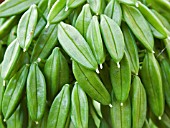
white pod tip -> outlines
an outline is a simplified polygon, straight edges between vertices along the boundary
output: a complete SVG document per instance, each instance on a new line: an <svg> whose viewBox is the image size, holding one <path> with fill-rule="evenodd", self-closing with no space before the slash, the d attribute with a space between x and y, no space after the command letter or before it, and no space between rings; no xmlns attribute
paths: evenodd
<svg viewBox="0 0 170 128"><path fill-rule="evenodd" d="M112 108L113 107L112 104L109 104L109 107Z"/></svg>
<svg viewBox="0 0 170 128"><path fill-rule="evenodd" d="M152 51L153 55L155 52L156 51Z"/></svg>
<svg viewBox="0 0 170 128"><path fill-rule="evenodd" d="M120 68L120 64L121 63L117 62L117 67Z"/></svg>
<svg viewBox="0 0 170 128"><path fill-rule="evenodd" d="M26 52L26 48L25 49L24 47L23 52Z"/></svg>
<svg viewBox="0 0 170 128"><path fill-rule="evenodd" d="M123 105L123 103L120 103L121 108Z"/></svg>
<svg viewBox="0 0 170 128"><path fill-rule="evenodd" d="M68 11L68 6L66 6L65 11Z"/></svg>
<svg viewBox="0 0 170 128"><path fill-rule="evenodd" d="M5 86L5 80L3 80L3 86Z"/></svg>
<svg viewBox="0 0 170 128"><path fill-rule="evenodd" d="M35 124L38 125L40 123L37 121L35 121Z"/></svg>
<svg viewBox="0 0 170 128"><path fill-rule="evenodd" d="M158 118L160 121L162 119L160 115Z"/></svg>
<svg viewBox="0 0 170 128"><path fill-rule="evenodd" d="M135 5L137 7L139 7L139 2L137 1Z"/></svg>
<svg viewBox="0 0 170 128"><path fill-rule="evenodd" d="M102 64L99 65L101 70L102 68L103 70L103 65Z"/></svg>
<svg viewBox="0 0 170 128"><path fill-rule="evenodd" d="M40 62L41 62L41 58L38 58L37 61Z"/></svg>
<svg viewBox="0 0 170 128"><path fill-rule="evenodd" d="M49 27L50 23L48 21L47 24L45 27L47 29Z"/></svg>
<svg viewBox="0 0 170 128"><path fill-rule="evenodd" d="M168 40L170 40L170 36L168 36Z"/></svg>
<svg viewBox="0 0 170 128"><path fill-rule="evenodd" d="M96 73L99 74L99 70L97 69L96 68Z"/></svg>
<svg viewBox="0 0 170 128"><path fill-rule="evenodd" d="M96 15L99 15L99 13L96 13Z"/></svg>
<svg viewBox="0 0 170 128"><path fill-rule="evenodd" d="M5 122L6 122L6 119L2 120Z"/></svg>

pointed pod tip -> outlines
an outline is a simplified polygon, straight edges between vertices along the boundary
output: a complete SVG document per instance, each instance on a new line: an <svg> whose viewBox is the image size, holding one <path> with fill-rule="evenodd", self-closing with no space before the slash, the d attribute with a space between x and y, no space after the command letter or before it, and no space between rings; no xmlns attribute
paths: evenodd
<svg viewBox="0 0 170 128"><path fill-rule="evenodd" d="M66 6L65 11L68 11L68 6Z"/></svg>
<svg viewBox="0 0 170 128"><path fill-rule="evenodd" d="M138 0L135 4L136 7L139 7L139 2Z"/></svg>
<svg viewBox="0 0 170 128"><path fill-rule="evenodd" d="M155 52L156 51L152 51L153 55Z"/></svg>
<svg viewBox="0 0 170 128"><path fill-rule="evenodd" d="M5 122L6 122L6 119L2 120Z"/></svg>
<svg viewBox="0 0 170 128"><path fill-rule="evenodd" d="M45 27L47 29L49 27L50 23L48 21L47 24Z"/></svg>
<svg viewBox="0 0 170 128"><path fill-rule="evenodd" d="M117 62L117 67L120 68L120 64L121 63Z"/></svg>
<svg viewBox="0 0 170 128"><path fill-rule="evenodd" d="M24 47L23 52L26 52L26 48L25 49Z"/></svg>
<svg viewBox="0 0 170 128"><path fill-rule="evenodd" d="M6 83L4 79L3 81L3 86L5 86L5 82Z"/></svg>
<svg viewBox="0 0 170 128"><path fill-rule="evenodd" d="M113 107L112 104L109 104L109 107L112 108Z"/></svg>
<svg viewBox="0 0 170 128"><path fill-rule="evenodd" d="M100 65L100 69L103 69L103 65L101 63Z"/></svg>
<svg viewBox="0 0 170 128"><path fill-rule="evenodd" d="M40 62L41 62L41 58L38 58L37 61Z"/></svg>
<svg viewBox="0 0 170 128"><path fill-rule="evenodd" d="M170 36L168 36L168 40L170 40Z"/></svg>
<svg viewBox="0 0 170 128"><path fill-rule="evenodd" d="M97 70L96 68L96 73L99 74L100 73L98 68Z"/></svg>
<svg viewBox="0 0 170 128"><path fill-rule="evenodd" d="M120 106L123 107L123 103L121 101Z"/></svg>
<svg viewBox="0 0 170 128"><path fill-rule="evenodd" d="M35 124L38 125L40 123L37 121L35 121Z"/></svg>
<svg viewBox="0 0 170 128"><path fill-rule="evenodd" d="M160 115L158 118L160 121L162 119Z"/></svg>

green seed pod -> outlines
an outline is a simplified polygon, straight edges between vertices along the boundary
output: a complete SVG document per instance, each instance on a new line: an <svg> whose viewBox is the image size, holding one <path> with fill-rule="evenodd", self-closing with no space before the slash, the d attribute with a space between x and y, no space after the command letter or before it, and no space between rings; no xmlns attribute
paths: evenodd
<svg viewBox="0 0 170 128"><path fill-rule="evenodd" d="M66 3L66 7L69 8L75 8L81 5L87 1L85 0L66 0L67 2Z"/></svg>
<svg viewBox="0 0 170 128"><path fill-rule="evenodd" d="M0 117L2 113L2 103L3 97L5 90L5 86L3 86L3 80L1 76L0 77ZM0 64L0 72L1 74L1 70L2 66Z"/></svg>
<svg viewBox="0 0 170 128"><path fill-rule="evenodd" d="M66 24L62 22L58 25L58 36L59 42L68 55L76 61L82 65L92 70L96 70L98 66L94 56L91 50L89 45L88 44L82 36L75 28L70 25Z"/></svg>
<svg viewBox="0 0 170 128"><path fill-rule="evenodd" d="M55 98L51 106L48 118L47 124L47 128L64 128L67 118L68 114L69 116L70 104L70 85L66 84L65 84L60 92Z"/></svg>
<svg viewBox="0 0 170 128"><path fill-rule="evenodd" d="M77 81L83 90L93 99L99 102L104 105L109 105L111 101L110 95L99 78L95 72L84 67L77 63L78 62L73 61L73 73Z"/></svg>
<svg viewBox="0 0 170 128"><path fill-rule="evenodd" d="M116 63L112 60L111 59L110 66L110 76L113 89L114 95L115 93L115 98L117 99L121 106L123 106L123 104L127 99L129 95L131 80L131 73L129 60L127 59L127 55L125 54L123 58L120 62L120 68L118 68Z"/></svg>
<svg viewBox="0 0 170 128"><path fill-rule="evenodd" d="M27 100L28 111L30 116L32 120L36 121L36 124L42 118L45 110L46 102L46 86L45 79L37 64L36 63L32 63L30 67L30 69L28 75L26 88Z"/></svg>
<svg viewBox="0 0 170 128"><path fill-rule="evenodd" d="M24 53L26 51L27 51L33 39L34 33L36 26L38 18L38 14L37 7L36 5L32 5L22 16L19 22L17 32L17 39L19 43L21 48L23 48Z"/></svg>
<svg viewBox="0 0 170 128"><path fill-rule="evenodd" d="M8 47L10 43L17 38L17 25L15 25L11 30L8 37L7 42Z"/></svg>
<svg viewBox="0 0 170 128"><path fill-rule="evenodd" d="M76 128L88 128L88 102L87 97L85 93L82 89L77 82L76 82L73 88L71 98L71 119L75 127Z"/></svg>
<svg viewBox="0 0 170 128"><path fill-rule="evenodd" d="M119 0L111 0L106 7L104 11L104 14L111 18L112 19L120 26L122 18L122 10L119 2L117 1Z"/></svg>
<svg viewBox="0 0 170 128"><path fill-rule="evenodd" d="M158 63L153 53L147 53L144 58L142 66L141 75L142 81L143 83L147 94L148 102L152 112L160 119L163 114L164 110L164 97L162 84L162 80L160 68Z"/></svg>
<svg viewBox="0 0 170 128"><path fill-rule="evenodd" d="M52 102L54 98L58 92L62 87L64 84L69 83L69 68L67 62L67 61L63 55L62 54L59 48L57 47L55 48L54 48L52 53L47 60L44 67L44 75L46 79L47 87L47 100L50 102Z"/></svg>

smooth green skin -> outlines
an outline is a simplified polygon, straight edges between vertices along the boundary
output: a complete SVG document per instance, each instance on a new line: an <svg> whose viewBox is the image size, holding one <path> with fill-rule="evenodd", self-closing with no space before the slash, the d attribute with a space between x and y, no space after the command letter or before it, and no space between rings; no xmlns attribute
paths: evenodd
<svg viewBox="0 0 170 128"><path fill-rule="evenodd" d="M77 29L70 25L66 24L62 22L58 25L58 36L59 42L67 54L76 61L82 65L92 70L96 70L98 68L97 61L96 61L91 49L90 48L90 47L86 41L83 37L78 31Z"/></svg>
<svg viewBox="0 0 170 128"><path fill-rule="evenodd" d="M13 16L11 17L4 22L0 27L0 37L1 39L7 35L11 30L11 29L17 22L19 17L17 16Z"/></svg>
<svg viewBox="0 0 170 128"><path fill-rule="evenodd" d="M7 86L4 93L2 104L2 110L4 117L5 120L8 120L9 116L10 118L11 116L16 109L19 103L21 98L22 98L22 95L24 92L25 85L28 73L28 66L25 66L23 67L12 77L7 85Z"/></svg>
<svg viewBox="0 0 170 128"><path fill-rule="evenodd" d="M164 92L166 102L170 108L170 93L169 95L170 87L170 64L167 59L164 59L160 61L161 71L162 75L162 79Z"/></svg>
<svg viewBox="0 0 170 128"><path fill-rule="evenodd" d="M138 0L118 0L118 2L123 4L130 5L135 5L135 2Z"/></svg>
<svg viewBox="0 0 170 128"><path fill-rule="evenodd" d="M119 61L123 58L125 45L124 40L123 34L120 28L116 22L107 16L105 15L101 15L101 20L100 25L102 36L104 40L104 42L109 53L112 58L116 63L121 62Z"/></svg>
<svg viewBox="0 0 170 128"><path fill-rule="evenodd" d="M5 90L5 86L3 86L3 80L1 76L0 77L0 117L2 113L2 103L3 97ZM0 74L1 72L1 68L2 66L0 64Z"/></svg>
<svg viewBox="0 0 170 128"><path fill-rule="evenodd" d="M48 2L47 9L49 13L50 11L50 10L56 1L57 0L48 0Z"/></svg>
<svg viewBox="0 0 170 128"><path fill-rule="evenodd" d="M53 49L58 43L56 33L57 35L58 28L56 24L55 25L51 25L47 28L44 28L44 29L41 33L39 37L36 42L35 47L34 45L33 51L31 57L31 62L37 61L38 58L44 59L48 58L48 57L51 53Z"/></svg>
<svg viewBox="0 0 170 128"><path fill-rule="evenodd" d="M142 127L144 124L146 116L147 108L147 99L145 90L143 86L139 77L137 76L135 76L133 80L131 89L132 89L131 101L132 103L132 128L142 128Z"/></svg>
<svg viewBox="0 0 170 128"><path fill-rule="evenodd" d="M170 57L170 40L167 38L163 40L166 50L168 57L169 59Z"/></svg>
<svg viewBox="0 0 170 128"><path fill-rule="evenodd" d="M64 84L69 83L69 69L67 61L63 55L62 54L59 48L57 47L55 48L54 48L52 53L47 60L44 67L44 75L46 79L47 87L47 100L51 102L52 102L57 93L62 87Z"/></svg>
<svg viewBox="0 0 170 128"><path fill-rule="evenodd" d="M0 5L0 17L6 17L16 15L21 13L28 9L32 4L36 4L41 0L18 0L14 1L12 0L8 0L6 1L1 4Z"/></svg>
<svg viewBox="0 0 170 128"><path fill-rule="evenodd" d="M130 88L131 82L131 74L130 63L128 59L126 53L123 58L120 62L120 68L118 68L116 63L112 60L110 62L110 76L113 89L116 99L121 103L124 103L127 99L129 95Z"/></svg>
<svg viewBox="0 0 170 128"><path fill-rule="evenodd" d="M82 8L84 7L80 6L75 9L74 10L68 17L68 21L69 21L71 25L75 27L76 22L79 15L82 10ZM78 30L78 29L77 28L77 30Z"/></svg>
<svg viewBox="0 0 170 128"><path fill-rule="evenodd" d="M104 11L104 9L106 5L105 0L87 0L87 1L89 4L92 11L97 15L99 15L103 13Z"/></svg>
<svg viewBox="0 0 170 128"><path fill-rule="evenodd" d="M148 100L148 102L152 112L158 117L163 115L164 109L164 96L162 84L162 80L161 71L158 63L153 53L148 53L150 52L146 53L145 57L143 61L141 73L141 76L142 82L145 88Z"/></svg>
<svg viewBox="0 0 170 128"><path fill-rule="evenodd" d="M67 118L68 114L69 116L70 106L70 102L71 98L70 93L70 85L66 84L65 84L62 89L59 93L55 98L51 107L50 110L47 123L47 128L64 128Z"/></svg>
<svg viewBox="0 0 170 128"><path fill-rule="evenodd" d="M113 95L112 97L112 103L113 107L110 110L111 114L112 126L114 128L131 128L131 105L129 97L126 102L125 102L123 106L120 106L120 105L119 101L116 100L114 96ZM114 95L114 93L112 94Z"/></svg>
<svg viewBox="0 0 170 128"><path fill-rule="evenodd" d="M102 39L101 35L100 28L98 20L98 17L97 16L93 16L90 23L88 28L87 31L86 35L86 39L89 45L92 50L94 57L95 55L96 60L98 63L99 64L103 64L105 60L104 48Z"/></svg>
<svg viewBox="0 0 170 128"><path fill-rule="evenodd" d="M121 28L122 31L124 36L125 44L125 50L127 54L126 54L128 58L128 59L130 62L131 69L132 73L136 74L137 75L138 75L139 69L139 62L138 51L135 39L133 34L129 28L126 24L127 23L122 23Z"/></svg>
<svg viewBox="0 0 170 128"><path fill-rule="evenodd" d="M69 8L75 8L81 5L87 1L85 0L66 0L66 6Z"/></svg>
<svg viewBox="0 0 170 128"><path fill-rule="evenodd" d="M111 0L107 5L104 11L105 16L106 15L112 19L120 26L121 25L122 15L122 10L120 4L117 0Z"/></svg>
<svg viewBox="0 0 170 128"><path fill-rule="evenodd" d="M84 67L77 63L78 62L73 61L73 73L77 81L83 90L93 99L104 105L109 105L111 102L110 94L108 92L98 76L95 72Z"/></svg>
<svg viewBox="0 0 170 128"><path fill-rule="evenodd" d="M142 14L145 18L157 31L161 33L164 37L165 38L168 36L165 28L161 22L157 17L147 6L143 4L139 1L135 4L139 5L137 7Z"/></svg>
<svg viewBox="0 0 170 128"><path fill-rule="evenodd" d="M71 13L73 9L67 9L66 6L66 0L57 0L54 4L50 10L50 11L47 17L47 20L49 24L57 23L63 20L68 17L69 14L70 16L70 12Z"/></svg>
<svg viewBox="0 0 170 128"><path fill-rule="evenodd" d="M143 45L149 52L152 52L153 51L154 41L153 36L148 24L143 16L140 12L139 10L132 6L124 5L122 5L123 15L124 18L126 22L132 31L133 33Z"/></svg>
<svg viewBox="0 0 170 128"><path fill-rule="evenodd" d="M17 32L17 25L15 25L11 30L8 37L7 42L8 47L10 43L17 38L17 34L16 36Z"/></svg>
<svg viewBox="0 0 170 128"><path fill-rule="evenodd" d="M92 18L92 13L91 13L89 4L85 4L82 8L82 9L78 17L77 18L75 25L75 28L80 32L83 37L86 37L87 30L89 25Z"/></svg>
<svg viewBox="0 0 170 128"><path fill-rule="evenodd" d="M75 127L76 128L88 128L88 117L89 119L88 115L89 113L88 102L86 94L82 89L77 82L76 82L73 88L71 96L71 120L73 123Z"/></svg>
<svg viewBox="0 0 170 128"><path fill-rule="evenodd" d="M32 63L30 67L30 68L27 79L26 91L27 97L27 101L28 111L30 116L32 120L36 121L40 120L43 116L45 110L46 102L46 84L44 76L36 63Z"/></svg>
<svg viewBox="0 0 170 128"><path fill-rule="evenodd" d="M22 16L18 24L17 33L17 38L21 48L22 48L24 52L27 51L33 39L34 34L35 30L37 24L38 16L37 6L35 4L31 6Z"/></svg>
<svg viewBox="0 0 170 128"><path fill-rule="evenodd" d="M7 79L8 79L12 71L15 67L17 65L15 65L21 53L21 49L18 42L17 43L17 39L16 39L7 47L4 57L4 61L3 59L2 64L1 77L6 80Z"/></svg>

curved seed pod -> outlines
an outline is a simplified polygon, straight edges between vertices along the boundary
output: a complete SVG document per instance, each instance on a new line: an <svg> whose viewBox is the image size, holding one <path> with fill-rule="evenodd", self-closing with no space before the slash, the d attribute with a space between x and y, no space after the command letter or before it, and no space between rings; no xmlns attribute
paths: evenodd
<svg viewBox="0 0 170 128"><path fill-rule="evenodd" d="M40 61L37 59L46 59L50 54L52 50L58 43L57 38L57 34L56 36L58 29L57 25L50 25L49 27L44 29L41 33L39 37L36 42L35 47L34 45L33 51L31 57L31 62L38 61L36 60Z"/></svg>
<svg viewBox="0 0 170 128"><path fill-rule="evenodd" d="M11 73L14 68L17 61L20 55L21 51L21 49L17 40L16 38L7 48L4 56L4 61L3 59L2 64L1 77L6 80L7 79L8 79Z"/></svg>
<svg viewBox="0 0 170 128"><path fill-rule="evenodd" d="M170 87L170 64L167 59L163 58L165 59L160 60L160 63L162 75L162 79L164 92L166 102L170 108L170 93L169 95Z"/></svg>
<svg viewBox="0 0 170 128"><path fill-rule="evenodd" d="M89 4L85 4L82 8L82 9L78 17L77 18L75 25L75 27L81 34L82 35L84 36L82 37L86 37L87 30L89 25L92 18L92 14L91 13Z"/></svg>
<svg viewBox="0 0 170 128"><path fill-rule="evenodd" d="M11 30L12 27L18 22L19 16L13 16L11 17L4 22L0 27L0 37L1 39L7 35Z"/></svg>
<svg viewBox="0 0 170 128"><path fill-rule="evenodd" d="M104 11L104 9L106 5L105 0L87 0L87 1L89 4L92 11L97 15L99 15L103 13Z"/></svg>
<svg viewBox="0 0 170 128"><path fill-rule="evenodd" d="M74 61L73 62L73 73L76 79L83 90L93 99L99 102L104 105L109 105L111 101L110 95L99 78L95 72L84 67Z"/></svg>
<svg viewBox="0 0 170 128"><path fill-rule="evenodd" d="M82 65L90 69L95 70L96 70L98 66L97 65L97 61L96 63L95 57L94 57L89 45L88 44L82 36L75 28L70 25L66 24L62 22L58 25L58 36L59 42L68 55L76 61Z"/></svg>
<svg viewBox="0 0 170 128"><path fill-rule="evenodd" d="M135 5L135 2L138 0L118 0L118 2L123 4L130 5Z"/></svg>
<svg viewBox="0 0 170 128"><path fill-rule="evenodd" d="M15 25L11 30L8 37L7 42L8 47L10 43L17 38L17 25Z"/></svg>
<svg viewBox="0 0 170 128"><path fill-rule="evenodd" d="M2 113L2 103L3 97L5 90L5 86L3 86L3 80L1 76L0 77L0 117ZM1 72L1 68L2 66L0 64L0 74Z"/></svg>
<svg viewBox="0 0 170 128"><path fill-rule="evenodd" d="M68 19L70 20L70 24L75 27L76 22L79 15L80 15L80 11L81 12L83 7L81 6L80 6L75 9L74 10L69 16ZM78 31L78 28L77 29Z"/></svg>
<svg viewBox="0 0 170 128"><path fill-rule="evenodd" d="M62 54L59 48L57 47L55 48L54 48L52 53L47 60L44 67L44 75L46 79L47 87L47 100L51 102L52 102L57 93L62 87L64 84L69 83L69 68L67 62L67 61L63 55Z"/></svg>
<svg viewBox="0 0 170 128"><path fill-rule="evenodd" d="M112 19L120 26L122 18L122 10L120 4L117 0L111 0L106 7L104 11L105 16L106 15Z"/></svg>
<svg viewBox="0 0 170 128"><path fill-rule="evenodd" d="M22 67L10 80L4 93L2 104L2 111L4 116L4 120L7 120L10 116L11 118L11 116L16 109L22 96L24 90L27 77L28 72L28 68L29 66L25 65L27 66Z"/></svg>
<svg viewBox="0 0 170 128"><path fill-rule="evenodd" d="M143 45L148 51L153 52L154 41L153 36L147 22L146 21L143 16L140 12L139 10L134 7L126 5L122 5L123 12L123 16L126 22L132 31L133 33Z"/></svg>
<svg viewBox="0 0 170 128"><path fill-rule="evenodd" d="M142 66L141 75L142 81L143 83L147 94L148 102L152 112L160 119L163 114L164 110L164 97L162 84L162 80L160 68L158 63L153 53L147 53L145 56Z"/></svg>
<svg viewBox="0 0 170 128"><path fill-rule="evenodd" d="M67 2L66 3L66 7L69 8L75 8L86 2L86 0L66 0Z"/></svg>
<svg viewBox="0 0 170 128"><path fill-rule="evenodd" d="M19 14L23 12L29 8L32 4L36 4L41 0L20 0L14 1L8 0L6 1L1 4L0 5L0 17L6 17Z"/></svg>
<svg viewBox="0 0 170 128"><path fill-rule="evenodd" d="M57 0L48 0L48 2L47 9L49 13L50 11L50 10L56 1Z"/></svg>
<svg viewBox="0 0 170 128"><path fill-rule="evenodd" d="M57 0L54 4L50 10L50 11L47 18L48 24L56 23L60 22L60 21L65 19L72 11L74 9L68 9L66 6L66 0Z"/></svg>
<svg viewBox="0 0 170 128"><path fill-rule="evenodd" d="M70 108L70 88L69 90L70 86L67 84L65 84L60 92L56 97L53 102L51 107L50 110L47 123L47 127L50 128L64 128Z"/></svg>
<svg viewBox="0 0 170 128"><path fill-rule="evenodd" d="M127 54L126 54L128 58L128 59L130 62L131 67L131 71L137 75L139 71L139 62L138 51L136 43L134 37L133 33L131 31L125 23L121 23L123 24L121 26L125 41L125 50Z"/></svg>
<svg viewBox="0 0 170 128"><path fill-rule="evenodd" d="M22 16L19 22L17 32L17 38L21 48L23 48L24 53L26 51L27 51L33 39L34 33L38 18L38 14L37 7L35 4L31 6Z"/></svg>
<svg viewBox="0 0 170 128"><path fill-rule="evenodd" d="M144 124L146 116L147 102L145 89L144 88L139 77L137 76L135 76L132 83L132 98L131 103L132 101L132 128L142 128L142 127Z"/></svg>
<svg viewBox="0 0 170 128"><path fill-rule="evenodd" d="M110 76L113 89L115 96L115 97L119 102L122 107L123 105L123 101L124 103L127 99L129 94L131 81L131 73L129 59L128 61L127 56L125 53L124 56L122 60L120 62L120 68L118 68L116 63L112 60L111 59L110 66Z"/></svg>
<svg viewBox="0 0 170 128"><path fill-rule="evenodd" d="M114 61L115 62L118 64L118 68L119 67L119 63L122 58L123 58L124 52L125 43L124 42L124 38L122 32L120 28L115 21L111 19L105 15L101 15L101 21L100 25L103 38L104 38L104 42L108 51L110 55Z"/></svg>
<svg viewBox="0 0 170 128"><path fill-rule="evenodd" d="M131 105L129 97L126 102L125 102L123 106L120 106L120 103L115 99L114 94L114 92L112 98L112 103L113 107L111 109L111 113L112 127L117 128L131 128Z"/></svg>
<svg viewBox="0 0 170 128"><path fill-rule="evenodd" d="M92 50L94 57L95 55L96 60L98 63L98 64L102 65L103 62L104 64L105 58L103 43L101 35L100 28L97 16L93 16L91 21L87 30L86 39L89 45Z"/></svg>
<svg viewBox="0 0 170 128"><path fill-rule="evenodd" d="M28 111L30 116L32 120L36 121L38 123L37 121L41 119L44 113L46 104L46 86L45 79L37 64L36 63L32 63L30 67L30 69L28 75L26 88L27 96L27 101Z"/></svg>
<svg viewBox="0 0 170 128"><path fill-rule="evenodd" d="M160 33L164 36L165 39L167 36L168 36L165 28L161 22L157 17L147 6L143 4L139 1L137 1L136 4L136 6L148 22Z"/></svg>
<svg viewBox="0 0 170 128"><path fill-rule="evenodd" d="M71 98L71 119L75 127L76 128L88 128L88 102L87 97L85 93L82 89L77 82L76 82L73 88Z"/></svg>

